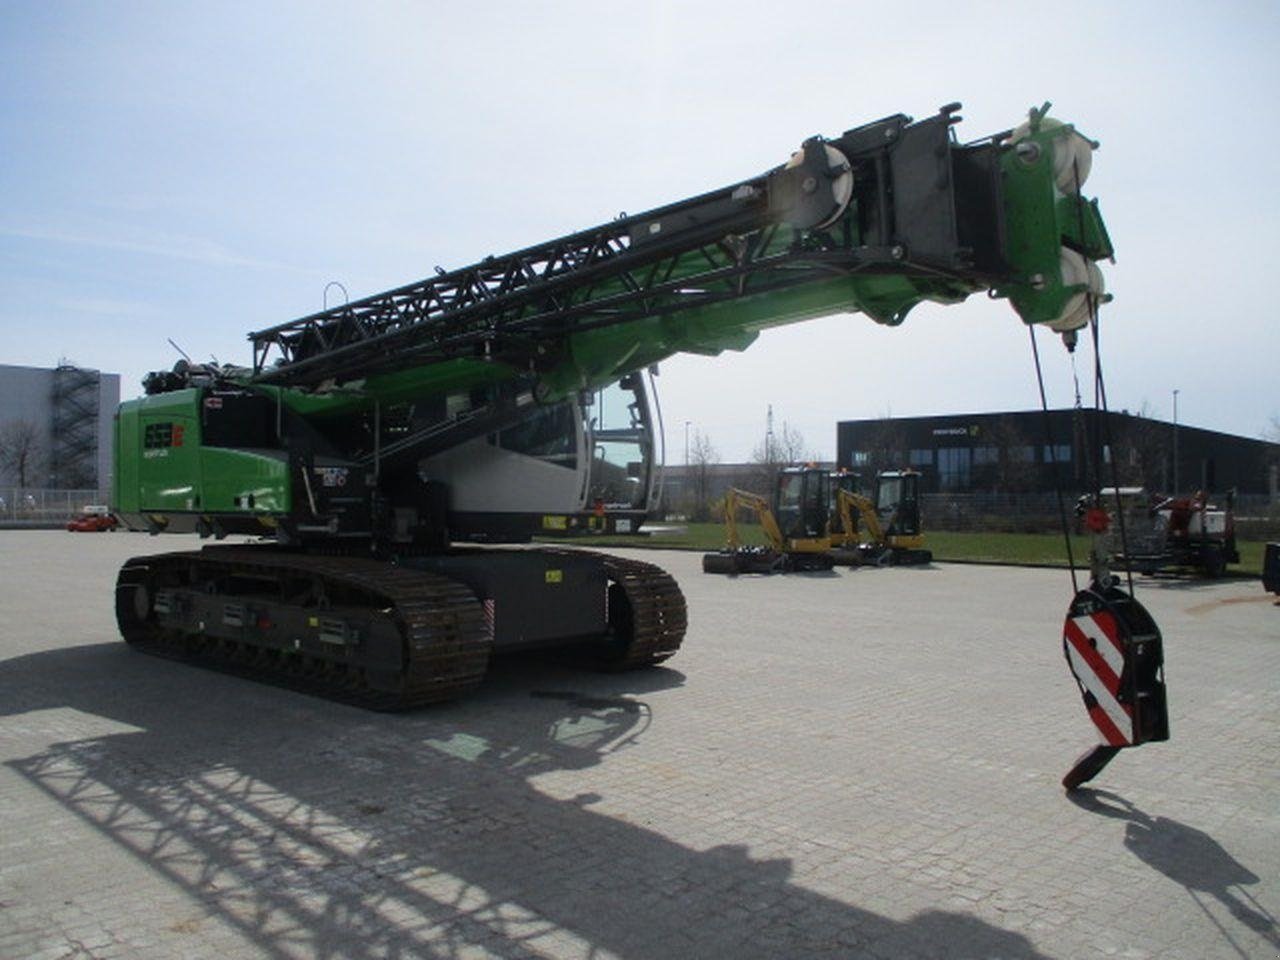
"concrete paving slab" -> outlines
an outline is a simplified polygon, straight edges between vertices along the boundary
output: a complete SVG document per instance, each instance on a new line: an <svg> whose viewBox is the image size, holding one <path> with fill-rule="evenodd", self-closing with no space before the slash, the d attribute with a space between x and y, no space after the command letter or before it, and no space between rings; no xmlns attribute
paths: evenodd
<svg viewBox="0 0 1280 960"><path fill-rule="evenodd" d="M1067 572L950 565L763 578L702 575L697 554L617 551L659 562L679 578L691 606L686 647L666 667L624 675L598 675L531 659L503 661L469 700L407 715L380 715L134 653L117 639L111 604L115 570L128 555L189 547L186 538L6 530L0 549L0 957L489 957L1254 958L1280 955L1280 610L1255 582L1139 582L1139 595L1164 629L1173 739L1122 753L1086 791L1068 799L1057 783L1079 753L1097 741L1061 654L1060 628L1072 590Z"/></svg>

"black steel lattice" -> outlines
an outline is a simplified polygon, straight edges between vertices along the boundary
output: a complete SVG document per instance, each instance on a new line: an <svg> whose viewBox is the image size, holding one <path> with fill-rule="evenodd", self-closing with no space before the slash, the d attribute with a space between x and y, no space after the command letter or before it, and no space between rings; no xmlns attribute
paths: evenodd
<svg viewBox="0 0 1280 960"><path fill-rule="evenodd" d="M255 378L258 382L297 385L348 379L456 356L487 356L534 367L550 342L572 333L762 293L831 276L866 270L932 276L944 283L978 284L982 279L956 241L954 206L946 176L926 178L943 202L932 205L942 212L945 254L914 257L894 219L893 179L920 167L917 154L947 172L955 146L949 141L950 107L939 115L914 125L900 115L851 131L831 142L851 161L855 186L849 215L825 230L793 225L797 208L809 203L810 175L826 176L827 167L781 167L743 183L453 271L252 334ZM805 158L823 142L807 142Z"/></svg>
<svg viewBox="0 0 1280 960"><path fill-rule="evenodd" d="M670 296L684 284L671 279L680 255L707 243L716 248L726 232L759 222L764 193L760 187L739 191L740 201L731 199L734 190L719 191L637 217L626 218L500 258L491 257L479 263L253 334L255 373L264 382L301 383L357 371L361 376L394 360L402 361L408 340L416 352L449 356L470 352L478 345L502 340L501 350L514 350L536 339L562 334L571 322L590 317L614 317L621 306L632 306L632 315L648 315L662 306L649 298ZM621 283L623 294L599 298L595 288L603 282ZM714 223L704 222L707 209L718 213ZM697 277L699 283L715 278ZM396 336L412 331L413 337Z"/></svg>

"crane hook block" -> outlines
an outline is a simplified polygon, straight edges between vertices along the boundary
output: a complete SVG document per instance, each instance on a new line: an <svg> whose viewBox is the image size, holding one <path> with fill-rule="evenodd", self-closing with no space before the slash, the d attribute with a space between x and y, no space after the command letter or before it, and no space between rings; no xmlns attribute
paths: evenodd
<svg viewBox="0 0 1280 960"><path fill-rule="evenodd" d="M1070 669L1080 689L1088 715L1098 729L1104 742L1081 758L1063 780L1064 788L1073 789L1095 776L1120 749L1170 738L1163 670L1162 636L1154 620L1138 601L1115 585L1101 586L1096 580L1074 597L1066 617L1063 636L1064 652Z"/></svg>

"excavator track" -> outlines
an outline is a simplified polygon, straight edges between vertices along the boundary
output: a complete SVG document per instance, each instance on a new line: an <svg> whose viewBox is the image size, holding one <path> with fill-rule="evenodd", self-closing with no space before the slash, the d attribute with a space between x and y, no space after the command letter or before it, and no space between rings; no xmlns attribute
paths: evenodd
<svg viewBox="0 0 1280 960"><path fill-rule="evenodd" d="M677 581L667 572L654 564L590 550L539 548L538 553L555 556L591 557L600 562L609 581L608 604L609 636L607 642L587 648L590 661L598 666L615 672L660 664L679 650L687 628L687 604Z"/></svg>
<svg viewBox="0 0 1280 960"><path fill-rule="evenodd" d="M493 645L482 605L466 587L448 578L362 558L298 555L266 547L219 547L136 558L127 562L119 574L116 593L117 618L125 641L144 652L196 663L376 710L399 711L460 697L481 683Z"/></svg>

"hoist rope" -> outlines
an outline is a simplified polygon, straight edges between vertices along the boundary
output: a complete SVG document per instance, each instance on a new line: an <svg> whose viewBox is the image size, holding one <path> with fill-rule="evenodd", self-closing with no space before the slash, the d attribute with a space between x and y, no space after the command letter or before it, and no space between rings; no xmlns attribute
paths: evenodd
<svg viewBox="0 0 1280 960"><path fill-rule="evenodd" d="M1089 311L1089 324L1093 345L1095 373L1095 405L1102 427L1100 440L1111 453L1110 460L1112 486L1114 490L1115 512L1120 534L1121 554L1124 558L1124 565L1130 597L1134 595L1133 573L1119 482L1116 452L1113 439L1104 378L1101 365L1099 331L1096 299L1091 291L1087 296ZM1097 502L1101 506L1101 487L1102 459L1098 462L1097 477L1098 481Z"/></svg>
<svg viewBox="0 0 1280 960"><path fill-rule="evenodd" d="M1119 528L1121 549L1130 597L1134 595L1133 575L1122 499L1120 490L1118 466L1101 360L1098 314L1098 297L1090 284L1086 289L1086 299L1094 359L1095 391L1094 406L1101 429L1094 446L1096 476L1095 503L1099 508L1103 507L1101 486L1103 463L1109 460L1112 485L1114 492L1116 522ZM1077 223L1081 245L1085 239L1085 226L1081 176L1078 156L1072 160L1077 202ZM1104 450L1110 452L1110 458L1103 455ZM1077 403L1079 395L1077 382Z"/></svg>
<svg viewBox="0 0 1280 960"><path fill-rule="evenodd" d="M1031 342L1043 415L1046 448L1048 452L1060 517L1074 594L1079 594L1079 587L1071 537L1070 527L1057 464L1056 452L1041 363L1034 325L1029 325L1028 329Z"/></svg>
<svg viewBox="0 0 1280 960"><path fill-rule="evenodd" d="M1109 460L1112 484L1115 496L1115 510L1130 597L1134 592L1133 575L1106 391L1101 361L1098 315L1098 297L1086 282L1086 301L1094 358L1094 413L1092 431L1083 424L1083 407L1074 353L1074 336L1069 344L1075 397L1073 421L1079 428L1085 459L1085 477L1092 481L1092 505L1103 509L1102 483L1103 463ZM1054 443L1043 373L1034 326L1029 329L1043 416L1046 441L1073 588L1078 594L1079 586L1061 478L1057 466L1057 451ZM1082 244L1085 234L1083 207L1078 205L1078 227ZM1073 163L1076 182L1076 195L1080 196L1081 181L1078 162Z"/></svg>

